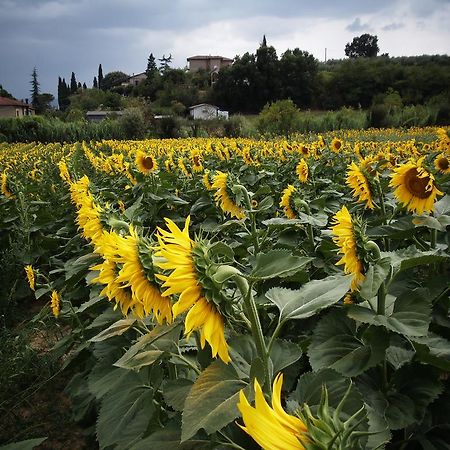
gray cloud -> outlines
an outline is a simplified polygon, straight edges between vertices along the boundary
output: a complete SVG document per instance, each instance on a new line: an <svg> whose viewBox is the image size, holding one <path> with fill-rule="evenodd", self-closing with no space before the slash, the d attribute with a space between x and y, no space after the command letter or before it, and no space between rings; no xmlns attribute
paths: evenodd
<svg viewBox="0 0 450 450"><path fill-rule="evenodd" d="M353 22L346 27L347 32L348 31L354 32L367 31L371 31L371 26L367 23L362 23L360 18L358 16Z"/></svg>
<svg viewBox="0 0 450 450"><path fill-rule="evenodd" d="M403 23L398 23L394 22L382 27L382 30L385 31L391 31L398 30L405 27L405 24Z"/></svg>

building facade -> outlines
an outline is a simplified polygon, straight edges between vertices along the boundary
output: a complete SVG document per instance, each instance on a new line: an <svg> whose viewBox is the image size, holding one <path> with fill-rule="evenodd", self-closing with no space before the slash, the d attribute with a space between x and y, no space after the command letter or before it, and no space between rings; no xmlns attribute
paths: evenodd
<svg viewBox="0 0 450 450"><path fill-rule="evenodd" d="M199 70L205 70L209 72L217 72L224 68L232 65L233 60L229 58L220 56L202 55L198 55L187 58L188 63L190 72L195 72Z"/></svg>
<svg viewBox="0 0 450 450"><path fill-rule="evenodd" d="M35 110L30 104L22 102L17 100L4 97L0 97L0 117L21 117L33 115L35 114Z"/></svg>

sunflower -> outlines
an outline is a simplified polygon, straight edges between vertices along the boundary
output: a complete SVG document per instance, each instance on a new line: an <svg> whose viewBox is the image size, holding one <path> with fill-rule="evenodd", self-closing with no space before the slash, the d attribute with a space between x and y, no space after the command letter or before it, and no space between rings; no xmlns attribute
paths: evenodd
<svg viewBox="0 0 450 450"><path fill-rule="evenodd" d="M343 145L343 142L339 139L334 137L331 143L331 150L335 153L339 153Z"/></svg>
<svg viewBox="0 0 450 450"><path fill-rule="evenodd" d="M35 291L35 278L33 268L31 265L26 265L24 268L27 278L29 286L32 291Z"/></svg>
<svg viewBox="0 0 450 450"><path fill-rule="evenodd" d="M298 164L296 168L296 172L300 182L305 183L307 182L309 172L308 165L306 162L304 158L302 158L300 162Z"/></svg>
<svg viewBox="0 0 450 450"><path fill-rule="evenodd" d="M307 145L303 144L300 144L299 151L303 156L308 157L309 155L310 151Z"/></svg>
<svg viewBox="0 0 450 450"><path fill-rule="evenodd" d="M131 290L134 309L138 317L142 318L146 315L153 314L159 324L172 322L172 317L171 304L169 299L161 296L161 294L155 283L150 282L146 274L140 258L140 240L133 226L130 224L128 235L117 241L117 254L116 263L119 263L121 267L115 282L121 284L124 288L129 287ZM146 253L151 252L150 246L146 246Z"/></svg>
<svg viewBox="0 0 450 450"><path fill-rule="evenodd" d="M55 318L58 318L60 314L61 306L61 300L59 295L57 291L53 289L52 293L50 306L52 310L52 312Z"/></svg>
<svg viewBox="0 0 450 450"><path fill-rule="evenodd" d="M227 185L228 179L228 174L220 171L217 171L214 177L212 187L217 190L214 195L215 200L217 205L220 205L221 209L226 213L230 213L231 217L236 217L237 219L241 219L245 218L245 214L244 210L233 202L228 193Z"/></svg>
<svg viewBox="0 0 450 450"><path fill-rule="evenodd" d="M295 219L296 215L291 205L291 201L293 193L296 192L296 188L292 185L288 185L283 191L281 199L279 206L283 207L285 216L290 219Z"/></svg>
<svg viewBox="0 0 450 450"><path fill-rule="evenodd" d="M242 390L240 390L238 407L244 422L244 426L238 425L248 434L265 450L301 450L305 449L304 444L310 440L306 436L307 428L304 422L299 418L285 412L281 404L281 390L283 382L283 374L278 374L273 383L272 406L267 403L261 388L256 377L254 382L255 398L255 407L251 406Z"/></svg>
<svg viewBox="0 0 450 450"><path fill-rule="evenodd" d="M149 154L147 154L141 151L138 151L136 157L135 162L137 167L140 172L146 175L151 173L157 170L158 168L158 164L154 156Z"/></svg>
<svg viewBox="0 0 450 450"><path fill-rule="evenodd" d="M206 169L203 174L202 179L203 184L207 190L212 190L214 189L210 180L210 171Z"/></svg>
<svg viewBox="0 0 450 450"><path fill-rule="evenodd" d="M117 279L120 269L116 262L118 255L118 242L123 238L113 231L110 232L104 231L101 237L97 239L94 252L101 255L103 260L100 264L90 267L90 270L99 272L97 276L89 281L92 283L97 283L105 286L100 293L101 296L106 296L109 301L115 301L117 307L119 305L121 310L124 315L128 314L130 310L134 311L135 307L136 301L132 296L131 289L118 282ZM141 306L138 312L142 310Z"/></svg>
<svg viewBox="0 0 450 450"><path fill-rule="evenodd" d="M370 185L364 169L361 168L356 165L354 161L348 166L346 182L349 187L353 189L352 194L355 198L356 196L358 202L365 202L365 208L374 209L373 198Z"/></svg>
<svg viewBox="0 0 450 450"><path fill-rule="evenodd" d="M191 178L191 175L186 166L184 162L184 158L179 156L177 164L178 167L185 176L187 178Z"/></svg>
<svg viewBox="0 0 450 450"><path fill-rule="evenodd" d="M364 279L364 273L363 262L359 259L358 254L357 242L354 224L351 216L346 206L343 206L340 211L337 212L333 218L333 225L331 229L333 236L334 234L333 240L339 247L339 253L343 255L336 265L344 265L344 273L353 275L351 286L351 290L353 291L357 290L359 285Z"/></svg>
<svg viewBox="0 0 450 450"><path fill-rule="evenodd" d="M406 207L408 211L415 212L419 214L433 211L434 204L438 195L443 195L443 193L437 189L434 183L434 176L422 167L423 157L416 161L412 160L404 164L402 164L394 170L389 186L395 187L394 194L398 201Z"/></svg>
<svg viewBox="0 0 450 450"><path fill-rule="evenodd" d="M448 156L447 156L443 153L441 153L435 158L434 163L435 169L444 174L446 174L450 173L450 160Z"/></svg>
<svg viewBox="0 0 450 450"><path fill-rule="evenodd" d="M191 165L194 172L200 172L203 170L202 157L200 151L197 149L195 149L191 151Z"/></svg>
<svg viewBox="0 0 450 450"><path fill-rule="evenodd" d="M155 265L164 271L171 272L167 275L163 274L156 274L156 277L164 282L162 286L165 290L162 294L163 298L173 295L180 295L172 308L174 318L188 310L189 310L185 320L185 332L188 336L195 330L200 330L201 347L204 348L206 342L210 344L213 357L219 356L226 364L230 361L227 345L224 334L224 320L214 302L209 302L205 296L205 291L200 281L201 275L198 270L196 264L201 244L195 242L189 236L190 217L188 217L182 230L170 219L165 219L168 231L158 228L158 239L159 243L154 256L163 258L162 262L158 260Z"/></svg>
<svg viewBox="0 0 450 450"><path fill-rule="evenodd" d="M5 197L13 199L15 197L14 196L10 191L8 187L8 180L6 172L3 172L1 176L1 192Z"/></svg>

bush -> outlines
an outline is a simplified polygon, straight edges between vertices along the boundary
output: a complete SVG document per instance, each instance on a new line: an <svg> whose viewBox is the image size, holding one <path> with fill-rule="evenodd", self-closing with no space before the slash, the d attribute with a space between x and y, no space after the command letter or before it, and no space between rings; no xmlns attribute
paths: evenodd
<svg viewBox="0 0 450 450"><path fill-rule="evenodd" d="M143 114L138 108L131 108L126 110L122 116L117 121L125 139L139 139L144 137L146 133L146 126Z"/></svg>
<svg viewBox="0 0 450 450"><path fill-rule="evenodd" d="M267 104L263 109L259 115L258 126L258 130L262 135L277 136L284 135L286 137L299 130L300 124L300 112L296 107L292 100L288 99L286 100L280 100L271 104Z"/></svg>

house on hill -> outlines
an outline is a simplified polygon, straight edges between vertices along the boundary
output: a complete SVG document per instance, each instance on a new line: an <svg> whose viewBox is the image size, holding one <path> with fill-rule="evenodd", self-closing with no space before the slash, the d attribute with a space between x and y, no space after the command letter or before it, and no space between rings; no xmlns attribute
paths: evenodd
<svg viewBox="0 0 450 450"><path fill-rule="evenodd" d="M226 58L228 57L205 55L198 55L196 56L188 57L187 60L189 64L189 72L195 72L199 70L205 70L209 72L217 72L224 68L232 65L234 59Z"/></svg>
<svg viewBox="0 0 450 450"><path fill-rule="evenodd" d="M35 109L32 105L28 104L28 99L24 104L24 102L9 98L5 97L0 97L0 117L21 117L33 115L35 114Z"/></svg>
<svg viewBox="0 0 450 450"><path fill-rule="evenodd" d="M146 72L141 72L143 73L134 74L127 79L123 82L120 84L123 86L136 86L138 85L147 78Z"/></svg>

